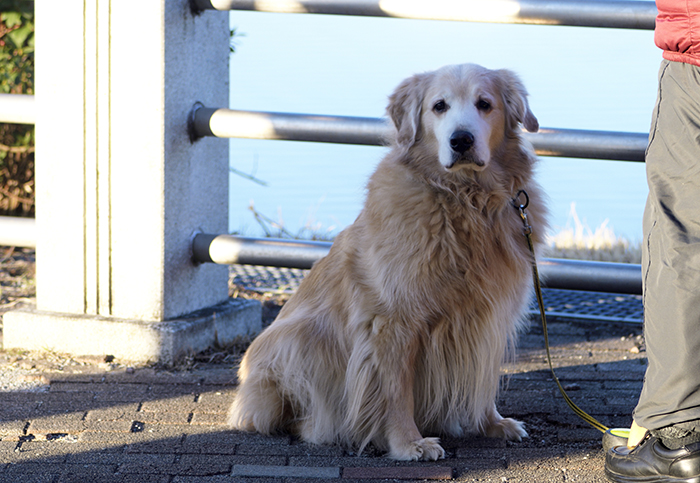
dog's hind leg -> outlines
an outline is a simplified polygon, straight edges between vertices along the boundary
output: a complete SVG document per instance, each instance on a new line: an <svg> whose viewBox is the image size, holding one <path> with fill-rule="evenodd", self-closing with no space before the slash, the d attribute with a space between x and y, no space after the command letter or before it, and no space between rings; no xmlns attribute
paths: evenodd
<svg viewBox="0 0 700 483"><path fill-rule="evenodd" d="M483 432L486 436L491 437L503 438L512 441L520 441L528 435L524 428L524 424L521 422L511 418L503 418L499 413L494 403L488 411L485 428Z"/></svg>
<svg viewBox="0 0 700 483"><path fill-rule="evenodd" d="M268 378L252 375L239 388L229 411L227 420L229 427L246 431L255 431L265 434L271 434L282 428L285 423L285 412L288 408L274 381Z"/></svg>

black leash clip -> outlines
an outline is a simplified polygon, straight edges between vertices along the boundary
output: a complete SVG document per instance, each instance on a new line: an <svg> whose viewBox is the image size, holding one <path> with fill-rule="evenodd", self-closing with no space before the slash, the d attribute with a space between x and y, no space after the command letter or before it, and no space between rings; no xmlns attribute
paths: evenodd
<svg viewBox="0 0 700 483"><path fill-rule="evenodd" d="M529 205L529 197L526 191L520 189L516 194L512 201L513 206L518 209L524 226L524 235L529 236L532 232L532 228L529 223L527 214L525 210ZM523 195L525 199L523 203L519 202Z"/></svg>

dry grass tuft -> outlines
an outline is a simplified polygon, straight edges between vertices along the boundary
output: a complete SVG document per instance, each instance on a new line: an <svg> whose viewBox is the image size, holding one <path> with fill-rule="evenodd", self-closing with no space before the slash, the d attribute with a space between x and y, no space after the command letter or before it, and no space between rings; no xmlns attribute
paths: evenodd
<svg viewBox="0 0 700 483"><path fill-rule="evenodd" d="M546 257L585 260L614 262L625 263L641 263L641 243L632 243L627 240L615 235L614 230L608 226L608 219L599 226L593 230L581 222L575 210L575 204L572 203L570 215L575 227L568 227L549 238L549 249L546 253Z"/></svg>

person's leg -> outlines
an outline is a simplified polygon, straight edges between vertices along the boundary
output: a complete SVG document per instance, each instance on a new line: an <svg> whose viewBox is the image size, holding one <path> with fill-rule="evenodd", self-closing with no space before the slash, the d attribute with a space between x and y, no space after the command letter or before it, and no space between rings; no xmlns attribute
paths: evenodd
<svg viewBox="0 0 700 483"><path fill-rule="evenodd" d="M607 452L605 465L606 475L615 482L677 482L700 483L700 67L664 61L659 74L659 89L646 158L649 193L644 216L644 241L642 267L644 294L645 326L648 366L627 447L614 447Z"/></svg>
<svg viewBox="0 0 700 483"><path fill-rule="evenodd" d="M646 159L649 195L644 218L645 243L642 262L644 287L645 337L649 364L634 419L638 426L652 430L681 425L686 429L700 428L700 321L700 68L692 65L664 61L659 78L659 91Z"/></svg>

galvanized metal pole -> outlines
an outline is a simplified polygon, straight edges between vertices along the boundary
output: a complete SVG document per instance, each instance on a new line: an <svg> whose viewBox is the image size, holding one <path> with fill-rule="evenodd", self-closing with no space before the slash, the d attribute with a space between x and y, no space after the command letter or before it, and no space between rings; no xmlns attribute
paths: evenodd
<svg viewBox="0 0 700 483"><path fill-rule="evenodd" d="M0 122L4 123L35 124L35 107L33 95L15 94L0 94Z"/></svg>
<svg viewBox="0 0 700 483"><path fill-rule="evenodd" d="M641 265L620 263L554 259L541 259L539 263L539 270L544 286L550 288L617 293L632 294L642 294L642 286Z"/></svg>
<svg viewBox="0 0 700 483"><path fill-rule="evenodd" d="M224 138L240 138L303 141L348 144L373 145L385 145L390 128L384 119L376 118L266 112L247 111L201 107L195 107L192 118L195 137L212 136Z"/></svg>
<svg viewBox="0 0 700 483"><path fill-rule="evenodd" d="M379 146L385 145L392 129L384 118L374 118L245 111L195 106L191 118L192 139L203 136L320 142L371 145ZM643 162L649 134L643 133L633 133L542 128L539 133L524 133L525 138L532 143L538 155L564 157L618 160Z"/></svg>
<svg viewBox="0 0 700 483"><path fill-rule="evenodd" d="M531 142L537 154L541 156L566 157L644 162L646 148L648 144L648 133L637 133L565 129L554 129L544 127L536 133L523 132L523 137Z"/></svg>
<svg viewBox="0 0 700 483"><path fill-rule="evenodd" d="M332 243L296 240L288 240L265 238L250 238L226 235L197 234L193 241L193 259L199 263L210 262L221 264L240 264L283 267L307 269L311 268L314 263L328 254Z"/></svg>
<svg viewBox="0 0 700 483"><path fill-rule="evenodd" d="M198 234L193 239L193 259L200 263L211 262L221 264L244 264L309 269L317 261L329 253L332 243L311 241L249 238L226 235ZM544 259L539 262L539 272L545 286L551 288L633 294L642 294L641 265L631 264L554 259Z"/></svg>
<svg viewBox="0 0 700 483"><path fill-rule="evenodd" d="M0 246L21 247L27 247L32 248L36 247L36 237L37 237L35 220L31 218L12 217L6 216L0 216Z"/></svg>
<svg viewBox="0 0 700 483"><path fill-rule="evenodd" d="M190 0L194 10L248 10L285 13L305 13L440 20L475 22L558 25L653 30L657 11L654 1L552 0L462 0L458 2L448 0L364 0Z"/></svg>

